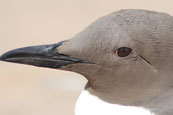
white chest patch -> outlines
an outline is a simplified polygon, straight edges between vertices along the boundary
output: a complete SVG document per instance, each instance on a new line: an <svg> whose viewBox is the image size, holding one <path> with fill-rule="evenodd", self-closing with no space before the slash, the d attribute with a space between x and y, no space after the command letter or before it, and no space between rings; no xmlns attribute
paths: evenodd
<svg viewBox="0 0 173 115"><path fill-rule="evenodd" d="M127 106L124 106L116 104L111 104L103 101L96 97L92 95L87 91L83 91L80 96L76 104L75 115L156 115L152 113L148 110L140 107Z"/></svg>

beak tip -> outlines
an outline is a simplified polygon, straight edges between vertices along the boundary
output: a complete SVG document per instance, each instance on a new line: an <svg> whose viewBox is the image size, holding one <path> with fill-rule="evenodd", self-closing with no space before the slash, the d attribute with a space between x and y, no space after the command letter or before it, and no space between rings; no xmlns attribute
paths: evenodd
<svg viewBox="0 0 173 115"><path fill-rule="evenodd" d="M6 52L1 55L0 56L0 61L6 61L11 54L11 51L7 51L9 52Z"/></svg>
<svg viewBox="0 0 173 115"><path fill-rule="evenodd" d="M7 55L3 54L1 55L0 56L0 61L5 61L6 57L6 56Z"/></svg>

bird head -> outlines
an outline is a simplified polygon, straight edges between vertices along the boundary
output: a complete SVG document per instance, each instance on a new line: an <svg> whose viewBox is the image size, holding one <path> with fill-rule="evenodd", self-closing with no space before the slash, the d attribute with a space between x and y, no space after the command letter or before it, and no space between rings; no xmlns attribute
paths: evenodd
<svg viewBox="0 0 173 115"><path fill-rule="evenodd" d="M112 103L131 104L141 103L141 100L149 101L153 95L161 93L164 89L168 87L169 76L171 75L172 60L173 54L172 50L173 36L173 18L167 14L141 10L123 10L121 11L112 13L97 20L82 31L70 39L65 41L53 44L27 47L13 50L1 55L0 60L17 63L27 64L41 67L45 67L64 70L76 72L83 75L88 81L88 90L102 99ZM164 85L159 89L156 87ZM166 72L166 76L162 75Z"/></svg>

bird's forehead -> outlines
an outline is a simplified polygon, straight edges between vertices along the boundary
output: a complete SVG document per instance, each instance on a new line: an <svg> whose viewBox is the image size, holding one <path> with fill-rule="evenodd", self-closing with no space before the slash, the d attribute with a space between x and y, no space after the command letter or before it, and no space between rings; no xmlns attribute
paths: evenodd
<svg viewBox="0 0 173 115"><path fill-rule="evenodd" d="M71 41L77 41L82 43L80 47L80 48L86 44L87 48L94 47L92 46L97 47L103 48L106 47L107 49L115 47L128 46L132 46L132 42L130 37L126 31L122 29L120 25L119 25L108 16L106 16L97 20L89 26L84 30L75 36Z"/></svg>
<svg viewBox="0 0 173 115"><path fill-rule="evenodd" d="M60 47L57 49L61 49L63 50L67 49L69 51L72 51L73 55L74 54L76 50L79 54L80 52L84 53L87 52L87 53L96 51L98 53L103 53L104 50L104 53L109 52L116 48L123 47L131 47L133 46L133 42L128 34L129 33L124 32L124 30L119 27L116 23L109 20L105 22L105 18L98 20L89 26L71 39L66 42ZM70 47L70 50L69 49ZM76 57L76 54L75 55Z"/></svg>
<svg viewBox="0 0 173 115"><path fill-rule="evenodd" d="M82 31L76 35L71 39L64 43L62 46L58 47L58 51L61 53L67 54L77 58L83 59L87 59L88 61L88 58L96 59L97 55L102 55L101 59L108 58L106 57L107 55L105 54L111 54L113 51L114 50L120 47L128 47L133 48L133 42L128 34L128 32L126 32L122 29L120 25L119 25L114 21L109 17L111 16L106 16L97 20L90 25Z"/></svg>

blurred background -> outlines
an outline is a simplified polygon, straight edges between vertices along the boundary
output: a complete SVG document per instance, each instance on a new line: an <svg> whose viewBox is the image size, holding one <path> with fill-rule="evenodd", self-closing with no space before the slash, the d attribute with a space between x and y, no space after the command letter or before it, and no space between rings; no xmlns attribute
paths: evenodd
<svg viewBox="0 0 173 115"><path fill-rule="evenodd" d="M157 11L166 12L173 15L173 0L0 0L0 54L12 49L27 46L34 45L55 43L64 40L69 39L99 17L103 16L112 12L117 11L121 9L145 9ZM0 62L0 115L74 115L74 111L75 103L80 93L83 89L86 81L81 75L75 73L57 70L42 68L35 67L26 65L12 64L13 63Z"/></svg>

